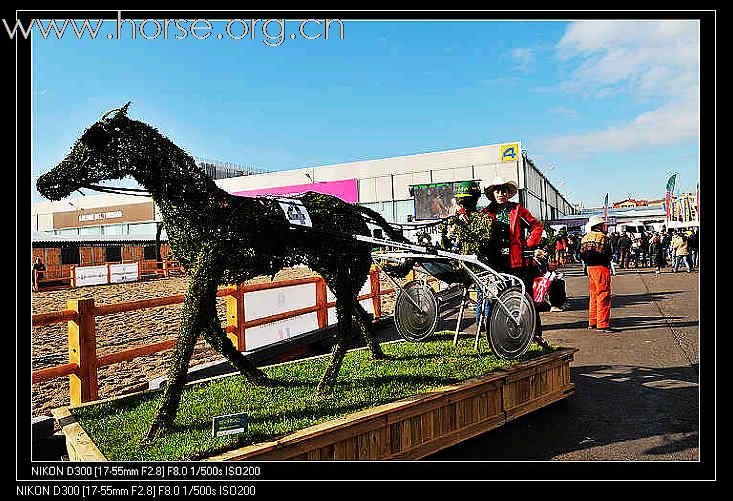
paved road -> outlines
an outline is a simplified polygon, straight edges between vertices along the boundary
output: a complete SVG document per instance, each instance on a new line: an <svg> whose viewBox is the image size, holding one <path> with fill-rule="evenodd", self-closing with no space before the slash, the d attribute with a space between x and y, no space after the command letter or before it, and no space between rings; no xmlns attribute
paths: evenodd
<svg viewBox="0 0 733 501"><path fill-rule="evenodd" d="M619 270L612 283L612 324L621 331L611 335L587 330L587 280L579 268L571 265L567 270L568 308L562 313L542 313L545 338L555 345L579 348L571 367L571 379L576 385L576 393L567 399L512 422L500 428L430 456L430 460L699 460L698 350L698 273L664 273L657 275L651 270ZM473 329L465 325L466 333Z"/></svg>

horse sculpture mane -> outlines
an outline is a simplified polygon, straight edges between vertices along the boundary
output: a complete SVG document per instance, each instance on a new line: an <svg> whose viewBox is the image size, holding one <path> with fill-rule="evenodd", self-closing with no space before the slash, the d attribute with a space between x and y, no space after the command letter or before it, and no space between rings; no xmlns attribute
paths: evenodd
<svg viewBox="0 0 733 501"><path fill-rule="evenodd" d="M309 192L298 197L312 220L312 228L300 228L288 224L277 199L234 197L218 187L196 164L192 157L149 125L126 117L129 104L107 113L84 133L66 157L53 169L39 178L37 184L39 192L49 199L58 200L83 187L95 187L97 182L131 176L150 193L159 209L174 253L190 272L189 286L181 313L181 321L162 402L146 436L150 441L170 429L177 413L191 355L198 336L202 336L254 385L276 384L233 346L222 329L216 310L216 292L219 284L238 283L259 275L274 276L281 268L303 263L322 275L335 295L338 325L330 362L318 386L318 394L327 394L334 387L351 334L352 316L356 320L374 359L385 357L372 330L369 316L355 298L369 275L371 246L351 238L352 234L368 234L367 220L377 224L394 240L407 241L377 213L367 208L346 203L332 196Z"/></svg>

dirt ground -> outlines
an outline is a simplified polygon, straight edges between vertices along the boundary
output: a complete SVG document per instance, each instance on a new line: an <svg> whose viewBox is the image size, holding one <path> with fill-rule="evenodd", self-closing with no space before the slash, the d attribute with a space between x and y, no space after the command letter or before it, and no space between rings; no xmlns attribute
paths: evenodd
<svg viewBox="0 0 733 501"><path fill-rule="evenodd" d="M96 318L97 356L158 342L175 337L181 305L174 305L99 317ZM186 293L187 276L182 276L139 282L38 292L32 295L32 314L64 310L68 299L92 297L96 305L110 304ZM98 373L99 397L105 398L146 388L149 380L164 375L172 352L169 350L100 368ZM36 370L69 362L66 323L59 323L32 329L32 369ZM68 378L64 377L32 385L32 416L50 415L50 409L69 404L69 387ZM191 360L191 367L222 358L200 339ZM307 268L302 267L283 270L275 276L275 281L317 276L315 272ZM390 314L394 295L383 296L383 312ZM224 320L226 311L225 298L217 298L219 318ZM270 277L258 277L246 283L250 284L268 282ZM383 282L382 287L390 287L389 283Z"/></svg>

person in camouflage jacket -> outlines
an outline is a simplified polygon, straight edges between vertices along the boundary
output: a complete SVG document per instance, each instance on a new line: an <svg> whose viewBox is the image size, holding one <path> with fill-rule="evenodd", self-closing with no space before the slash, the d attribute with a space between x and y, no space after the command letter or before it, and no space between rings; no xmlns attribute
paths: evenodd
<svg viewBox="0 0 733 501"><path fill-rule="evenodd" d="M598 329L599 332L608 333L616 332L610 325L611 295L611 249L610 242L605 232L606 225L601 215L591 216L587 225L588 231L581 241L581 255L584 262L587 266L587 273L589 280L589 329Z"/></svg>

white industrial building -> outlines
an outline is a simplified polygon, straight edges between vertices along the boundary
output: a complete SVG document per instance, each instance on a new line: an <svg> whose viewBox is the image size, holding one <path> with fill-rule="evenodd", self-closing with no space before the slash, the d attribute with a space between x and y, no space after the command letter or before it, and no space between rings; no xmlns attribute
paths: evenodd
<svg viewBox="0 0 733 501"><path fill-rule="evenodd" d="M215 180L221 188L231 193L254 192L263 193L280 188L292 188L278 193L291 193L295 190L306 191L309 185L320 187L345 184L350 191L350 201L368 206L379 212L390 222L406 223L414 213L414 202L409 190L411 185L479 180L484 187L498 175L517 182L519 191L514 199L527 207L538 219L549 220L575 214L576 210L535 166L523 150L520 141L451 150L282 171L260 173ZM146 203L152 205L152 200L141 197L102 194L70 199L59 202L45 202L34 204L32 210L32 230L65 235L98 235L153 234L160 217L155 207L145 208ZM478 206L487 205L489 200L482 196Z"/></svg>
<svg viewBox="0 0 733 501"><path fill-rule="evenodd" d="M219 186L231 193L298 185L324 183L352 179L356 180L358 195L357 202L378 211L390 222L405 223L414 212L413 199L408 189L412 185L469 180L480 180L483 187L498 175L516 181L520 190L514 200L521 203L540 219L551 219L575 213L575 209L540 172L522 150L520 141L505 143L372 160L368 160L275 172L250 176L234 177L216 181ZM478 205L487 205L488 201L483 195Z"/></svg>

